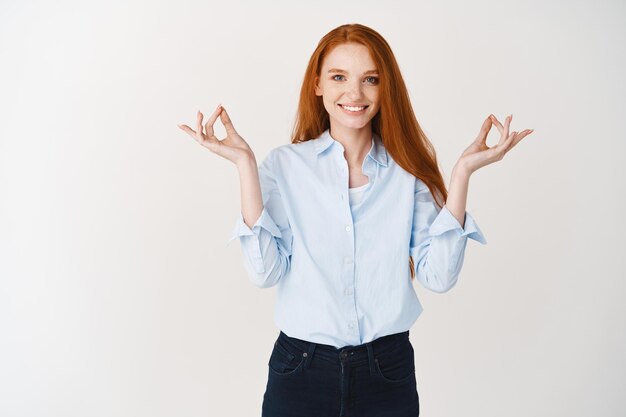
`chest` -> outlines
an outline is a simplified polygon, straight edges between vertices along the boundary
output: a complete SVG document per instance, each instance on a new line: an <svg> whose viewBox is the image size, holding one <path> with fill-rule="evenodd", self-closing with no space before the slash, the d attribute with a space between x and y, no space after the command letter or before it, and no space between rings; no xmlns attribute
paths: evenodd
<svg viewBox="0 0 626 417"><path fill-rule="evenodd" d="M350 169L349 172L349 188L354 188L365 185L369 182L369 177L366 175L364 175L361 169Z"/></svg>

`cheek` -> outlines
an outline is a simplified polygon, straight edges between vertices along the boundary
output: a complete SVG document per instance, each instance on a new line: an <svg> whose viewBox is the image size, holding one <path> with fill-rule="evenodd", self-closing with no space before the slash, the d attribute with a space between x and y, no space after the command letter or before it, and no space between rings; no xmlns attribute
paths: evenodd
<svg viewBox="0 0 626 417"><path fill-rule="evenodd" d="M324 98L324 102L327 108L334 108L335 104L337 100L337 95L331 90L325 90Z"/></svg>
<svg viewBox="0 0 626 417"><path fill-rule="evenodd" d="M380 108L380 103L379 98L374 98L376 99L371 100L376 103L375 106L375 110L377 113Z"/></svg>
<svg viewBox="0 0 626 417"><path fill-rule="evenodd" d="M324 98L323 103L326 110L329 113L333 112L335 109L335 105L332 99L325 95Z"/></svg>

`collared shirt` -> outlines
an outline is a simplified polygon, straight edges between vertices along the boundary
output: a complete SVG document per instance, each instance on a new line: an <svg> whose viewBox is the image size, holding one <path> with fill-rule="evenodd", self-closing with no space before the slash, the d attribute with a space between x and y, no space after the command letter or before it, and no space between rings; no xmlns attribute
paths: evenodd
<svg viewBox="0 0 626 417"><path fill-rule="evenodd" d="M338 347L362 344L383 336L409 330L423 310L410 278L409 255L413 256L417 282L437 293L446 292L456 284L462 266L468 237L486 245L484 236L469 213L465 213L464 229L446 207L439 208L425 183L403 169L391 158L378 135L374 133L369 152L362 162L362 171L370 180L359 201L349 204L349 172L343 146L326 131L317 138L299 143L282 145L271 150L258 168L264 207L260 216L252 228L247 226L240 211L229 241L239 237L246 271L252 283L261 288L277 286L274 322L287 336Z"/></svg>

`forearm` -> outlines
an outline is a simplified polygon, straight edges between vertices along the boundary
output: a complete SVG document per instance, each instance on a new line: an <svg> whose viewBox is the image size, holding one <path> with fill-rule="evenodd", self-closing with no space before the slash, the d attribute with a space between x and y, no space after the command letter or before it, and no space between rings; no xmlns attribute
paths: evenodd
<svg viewBox="0 0 626 417"><path fill-rule="evenodd" d="M464 228L465 215L469 182L470 174L462 165L457 164L453 169L449 189L446 205L447 208L450 212L459 222L462 228Z"/></svg>
<svg viewBox="0 0 626 417"><path fill-rule="evenodd" d="M256 159L253 157L246 159L237 165L240 178L241 202L241 212L245 223L250 229L254 225L261 215L263 208L263 203L257 164Z"/></svg>

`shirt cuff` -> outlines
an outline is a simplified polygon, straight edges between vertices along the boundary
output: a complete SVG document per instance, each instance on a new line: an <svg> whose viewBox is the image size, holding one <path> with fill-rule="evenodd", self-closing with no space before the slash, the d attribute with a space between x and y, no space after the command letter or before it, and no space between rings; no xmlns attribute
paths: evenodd
<svg viewBox="0 0 626 417"><path fill-rule="evenodd" d="M263 228L270 232L274 237L282 238L282 235L278 227L267 211L265 207L264 207L260 216L255 224L250 228L245 222L240 211L236 223L226 244L227 245L234 239L242 236L253 235L259 236L260 228Z"/></svg>
<svg viewBox="0 0 626 417"><path fill-rule="evenodd" d="M465 229L463 229L458 221L445 205L444 206L429 228L429 234L432 236L440 235L448 231L458 229L461 231L461 237L466 236L471 239L475 240L484 245L487 242L482 232L471 215L466 210L465 215Z"/></svg>

